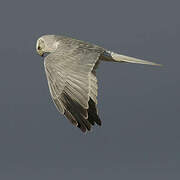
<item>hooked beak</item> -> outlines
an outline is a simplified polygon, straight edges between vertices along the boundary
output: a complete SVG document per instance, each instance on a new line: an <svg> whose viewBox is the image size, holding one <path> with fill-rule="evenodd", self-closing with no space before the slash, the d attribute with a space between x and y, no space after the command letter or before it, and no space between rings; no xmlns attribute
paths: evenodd
<svg viewBox="0 0 180 180"><path fill-rule="evenodd" d="M43 57L44 53L42 50L37 50L37 53L41 56Z"/></svg>

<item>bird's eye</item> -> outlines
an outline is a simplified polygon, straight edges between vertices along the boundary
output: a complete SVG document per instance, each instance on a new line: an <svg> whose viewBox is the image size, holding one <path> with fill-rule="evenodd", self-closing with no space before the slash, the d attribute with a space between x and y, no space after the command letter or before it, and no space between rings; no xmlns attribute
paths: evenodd
<svg viewBox="0 0 180 180"><path fill-rule="evenodd" d="M42 47L38 46L38 50L41 50L41 48Z"/></svg>

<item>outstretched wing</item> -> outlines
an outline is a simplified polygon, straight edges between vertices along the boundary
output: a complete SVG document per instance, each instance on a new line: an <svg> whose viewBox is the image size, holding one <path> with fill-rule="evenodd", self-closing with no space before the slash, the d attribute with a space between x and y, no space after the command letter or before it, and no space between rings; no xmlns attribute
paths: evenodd
<svg viewBox="0 0 180 180"><path fill-rule="evenodd" d="M45 59L44 63L49 87L52 98L58 110L68 118L74 125L78 127L84 132L91 129L91 125L95 125L95 121L99 125L101 125L101 122L98 116L97 111L97 98L97 81L94 68L98 60L101 53L101 49L78 45L73 45L73 47L66 46L58 48L55 52L48 55Z"/></svg>

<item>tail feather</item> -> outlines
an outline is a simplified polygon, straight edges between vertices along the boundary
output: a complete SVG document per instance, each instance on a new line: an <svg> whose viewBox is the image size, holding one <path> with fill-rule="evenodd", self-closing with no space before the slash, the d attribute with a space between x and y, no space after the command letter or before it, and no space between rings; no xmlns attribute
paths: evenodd
<svg viewBox="0 0 180 180"><path fill-rule="evenodd" d="M132 57L127 56L118 54L110 51L106 51L103 55L102 59L103 58L105 60L112 61L123 62L134 63L139 64L143 64L157 66L161 66L163 65L152 62L144 60L139 59Z"/></svg>

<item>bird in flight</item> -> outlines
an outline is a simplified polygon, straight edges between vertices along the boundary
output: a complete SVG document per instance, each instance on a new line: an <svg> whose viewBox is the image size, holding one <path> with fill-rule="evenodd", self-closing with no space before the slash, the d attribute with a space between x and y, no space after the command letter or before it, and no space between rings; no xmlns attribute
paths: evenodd
<svg viewBox="0 0 180 180"><path fill-rule="evenodd" d="M37 40L36 49L38 54L42 57L45 53L49 54L45 57L44 64L45 70L47 78L48 84L53 101L60 113L65 115L68 120L74 125L79 128L83 132L90 131L92 126L96 124L101 126L101 121L98 115L97 104L97 90L98 90L96 74L96 69L98 65L101 61L122 62L134 63L152 65L160 65L155 63L139 59L118 54L105 49L96 45L79 40L68 37L56 35L44 35Z"/></svg>

